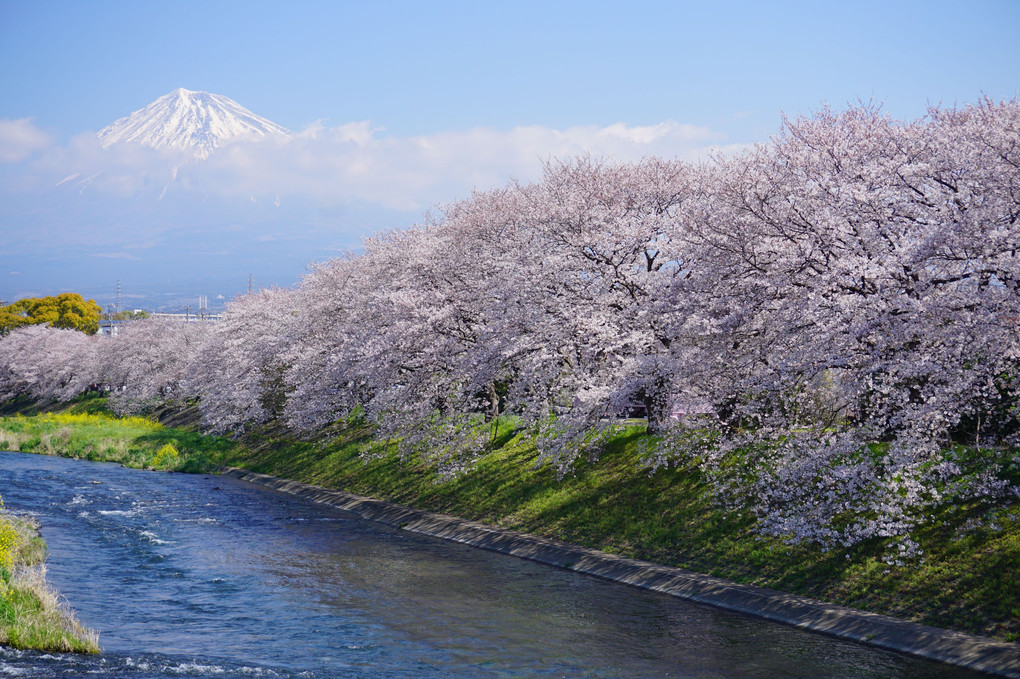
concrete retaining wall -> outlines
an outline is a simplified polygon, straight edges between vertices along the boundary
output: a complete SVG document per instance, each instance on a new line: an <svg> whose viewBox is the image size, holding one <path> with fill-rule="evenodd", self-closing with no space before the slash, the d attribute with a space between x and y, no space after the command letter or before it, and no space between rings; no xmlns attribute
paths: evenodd
<svg viewBox="0 0 1020 679"><path fill-rule="evenodd" d="M486 526L479 523L405 507L386 501L318 487L234 468L223 468L223 474L358 514L362 517L405 530L454 541L636 586L733 611L747 614L846 639L998 675L1020 679L1020 645L931 627L764 588L734 583L718 578L613 555L553 540Z"/></svg>

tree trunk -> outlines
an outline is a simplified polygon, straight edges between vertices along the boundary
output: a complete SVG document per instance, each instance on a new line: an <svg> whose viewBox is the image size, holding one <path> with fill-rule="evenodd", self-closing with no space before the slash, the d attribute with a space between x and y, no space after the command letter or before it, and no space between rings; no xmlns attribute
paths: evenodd
<svg viewBox="0 0 1020 679"><path fill-rule="evenodd" d="M647 424L647 432L652 435L658 435L664 433L668 428L671 407L668 386L665 379L658 375L645 390L643 401L646 409Z"/></svg>
<svg viewBox="0 0 1020 679"><path fill-rule="evenodd" d="M487 383L487 394L489 402L489 407L487 413L487 420L492 420L498 417L499 413L499 396L493 381Z"/></svg>

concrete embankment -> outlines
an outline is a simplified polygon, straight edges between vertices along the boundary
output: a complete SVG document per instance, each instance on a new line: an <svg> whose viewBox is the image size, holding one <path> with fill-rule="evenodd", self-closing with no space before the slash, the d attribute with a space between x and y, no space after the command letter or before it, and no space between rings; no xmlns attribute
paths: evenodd
<svg viewBox="0 0 1020 679"><path fill-rule="evenodd" d="M1002 676L1020 678L1020 645L936 628L764 588L734 583L718 578L613 555L553 540L496 528L450 516L413 509L389 502L228 467L221 470L223 474L354 513L364 518L405 530L458 542L628 584L733 611L751 615L850 640Z"/></svg>

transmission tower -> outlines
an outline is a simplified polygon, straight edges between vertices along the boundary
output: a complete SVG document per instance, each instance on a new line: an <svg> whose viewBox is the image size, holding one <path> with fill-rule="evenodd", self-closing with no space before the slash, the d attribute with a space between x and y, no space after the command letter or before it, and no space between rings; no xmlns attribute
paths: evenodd
<svg viewBox="0 0 1020 679"><path fill-rule="evenodd" d="M250 296L253 292L254 288L253 275L250 273L248 278L247 293Z"/></svg>

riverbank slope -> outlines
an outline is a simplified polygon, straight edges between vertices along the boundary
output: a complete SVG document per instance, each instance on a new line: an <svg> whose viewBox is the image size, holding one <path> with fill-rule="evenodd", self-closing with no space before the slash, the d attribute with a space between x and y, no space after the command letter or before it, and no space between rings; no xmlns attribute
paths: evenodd
<svg viewBox="0 0 1020 679"><path fill-rule="evenodd" d="M787 544L754 531L756 518L751 512L718 506L696 464L669 466L650 471L642 456L646 436L641 426L622 426L592 454L581 458L564 475L548 465L539 465L533 439L511 422L500 422L480 456L455 474L437 455L400 454L397 447L376 439L362 422L339 423L313 441L298 440L279 425L261 427L236 440L199 436L194 417L181 409L161 411L163 419L183 426L149 428L104 414L102 400L89 399L41 411L37 406L7 404L0 414L29 413L0 419L0 445L13 449L117 461L134 466L197 471L225 464L328 488L335 488L633 558L809 597L929 625L1015 642L1020 634L1020 586L1014 576L1020 569L1020 506L940 505L910 536L920 547L913 556L891 555L889 542L877 538L849 548L825 551L816 546ZM92 415L95 420L75 423L70 416Z"/></svg>
<svg viewBox="0 0 1020 679"><path fill-rule="evenodd" d="M0 498L0 644L22 649L63 652L99 653L98 634L83 627L71 611L61 604L59 596L46 581L44 561L46 550L45 544L38 532L39 525L32 519L10 515L5 509Z"/></svg>

